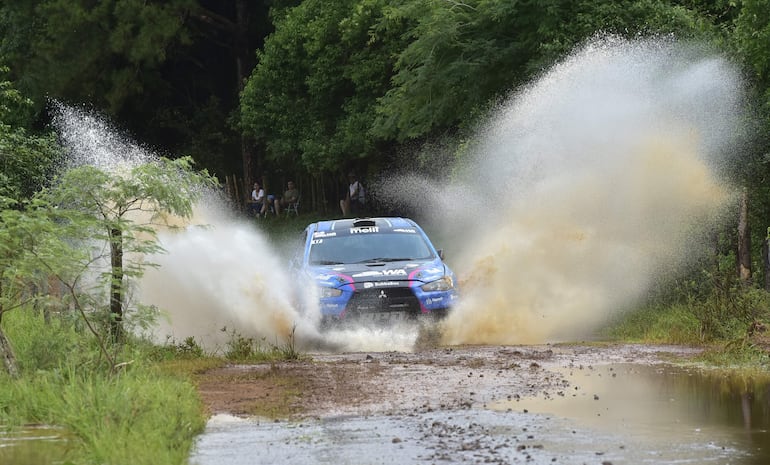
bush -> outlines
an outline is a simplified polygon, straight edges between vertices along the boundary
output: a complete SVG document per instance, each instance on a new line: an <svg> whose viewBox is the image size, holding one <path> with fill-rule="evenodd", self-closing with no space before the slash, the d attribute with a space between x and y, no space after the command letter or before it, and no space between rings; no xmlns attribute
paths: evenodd
<svg viewBox="0 0 770 465"><path fill-rule="evenodd" d="M128 361L115 373L103 359L103 354L95 348L95 338L89 333L81 333L63 317L56 317L47 322L40 313L27 309L5 313L2 323L22 368L19 380L0 373L0 424L11 426L38 424L62 427L70 437L66 460L76 463L186 464L194 439L205 427L206 416L195 386L188 377L156 369L147 351L136 345L114 346Z"/></svg>

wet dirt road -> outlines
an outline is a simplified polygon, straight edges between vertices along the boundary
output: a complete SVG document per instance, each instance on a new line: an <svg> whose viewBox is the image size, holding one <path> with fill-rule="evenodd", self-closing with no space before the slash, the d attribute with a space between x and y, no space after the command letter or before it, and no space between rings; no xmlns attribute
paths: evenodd
<svg viewBox="0 0 770 465"><path fill-rule="evenodd" d="M384 464L389 463L593 463L597 464L666 463L715 463L752 464L767 463L767 430L764 426L744 428L698 415L704 404L690 382L692 374L673 372L671 362L690 359L698 350L671 346L603 345L506 346L458 347L403 353L312 354L312 360L271 365L233 366L212 371L200 379L200 390L212 414L206 431L199 439L190 463L200 465L282 463ZM577 414L569 406L585 410Z"/></svg>

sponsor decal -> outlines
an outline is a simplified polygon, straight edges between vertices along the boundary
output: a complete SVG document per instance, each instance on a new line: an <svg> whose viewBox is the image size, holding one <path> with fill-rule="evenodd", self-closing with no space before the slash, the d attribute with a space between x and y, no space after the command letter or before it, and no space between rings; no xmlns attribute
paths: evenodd
<svg viewBox="0 0 770 465"><path fill-rule="evenodd" d="M350 228L350 233L353 234L374 233L380 232L379 231L379 227L375 226L370 226L372 227L358 227Z"/></svg>
<svg viewBox="0 0 770 465"><path fill-rule="evenodd" d="M319 238L334 237L338 234L335 232L330 232L320 231L318 232L314 232L313 234L313 238Z"/></svg>
<svg viewBox="0 0 770 465"><path fill-rule="evenodd" d="M315 245L323 243L323 239L312 239L311 241L311 245Z"/></svg>
<svg viewBox="0 0 770 465"><path fill-rule="evenodd" d="M363 287L366 289L385 287L396 287L401 285L402 284L396 281L383 281L381 282L367 282L363 283Z"/></svg>
<svg viewBox="0 0 770 465"><path fill-rule="evenodd" d="M407 233L411 233L413 234L417 232L415 229L401 228L397 228L392 230L395 232Z"/></svg>
<svg viewBox="0 0 770 465"><path fill-rule="evenodd" d="M366 277L376 276L380 276L383 274L379 271L364 271L366 272L358 273L351 276L355 278Z"/></svg>
<svg viewBox="0 0 770 465"><path fill-rule="evenodd" d="M407 274L406 270L402 269L395 269L393 270L384 270L383 269L382 274L386 276L406 276Z"/></svg>

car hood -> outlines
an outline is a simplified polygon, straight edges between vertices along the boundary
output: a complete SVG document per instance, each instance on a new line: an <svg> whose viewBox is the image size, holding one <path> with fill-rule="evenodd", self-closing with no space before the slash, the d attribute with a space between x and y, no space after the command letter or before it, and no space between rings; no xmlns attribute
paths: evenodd
<svg viewBox="0 0 770 465"><path fill-rule="evenodd" d="M424 283L436 280L450 272L440 259L429 261L411 261L383 262L359 264L345 264L325 266L313 266L309 267L310 274L320 285L335 287L350 283L373 282L402 282L406 285L413 280Z"/></svg>

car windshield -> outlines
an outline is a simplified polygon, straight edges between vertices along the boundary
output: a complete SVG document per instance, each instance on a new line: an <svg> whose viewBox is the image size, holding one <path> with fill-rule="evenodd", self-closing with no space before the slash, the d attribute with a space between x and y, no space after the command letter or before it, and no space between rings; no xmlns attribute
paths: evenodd
<svg viewBox="0 0 770 465"><path fill-rule="evenodd" d="M426 260L434 258L434 253L420 234L389 233L365 234L349 235L314 239L309 253L309 263L313 265L321 265L342 264L405 260Z"/></svg>

